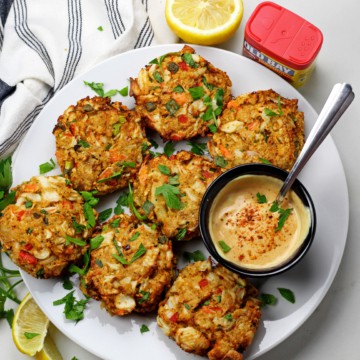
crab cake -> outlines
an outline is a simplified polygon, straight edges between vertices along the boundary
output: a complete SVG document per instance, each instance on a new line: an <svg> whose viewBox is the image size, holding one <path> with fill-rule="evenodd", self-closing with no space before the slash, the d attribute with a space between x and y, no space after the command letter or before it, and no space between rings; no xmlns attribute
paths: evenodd
<svg viewBox="0 0 360 360"><path fill-rule="evenodd" d="M222 170L212 164L212 162L205 157L191 153L187 151L181 151L169 158L165 155L161 155L155 158L147 157L141 167L134 182L134 190L133 199L141 214L147 215L147 218L161 226L162 231L167 237L179 240L189 240L198 234L198 214L201 201L206 189L215 178L221 174Z"/></svg>
<svg viewBox="0 0 360 360"><path fill-rule="evenodd" d="M71 181L75 189L83 191L97 190L99 196L127 186L130 178L136 171L143 158L144 145L149 145L139 116L134 111L130 110L119 102L111 102L110 97L88 97L77 102L76 106L70 106L59 119L53 131L56 139L56 157L63 174Z"/></svg>
<svg viewBox="0 0 360 360"><path fill-rule="evenodd" d="M97 218L97 212L90 207L85 211L83 197L69 186L65 178L58 176L36 176L14 188L15 194L15 203L6 207L0 220L0 240L3 250L8 253L13 262L30 274L35 277L47 278L60 276L70 264L79 260L87 249L87 239L92 235L92 228L88 224L89 214L86 220L84 213L92 213L91 219L95 222Z"/></svg>
<svg viewBox="0 0 360 360"><path fill-rule="evenodd" d="M200 355L208 355L210 360L221 360L225 359L238 360L243 358L240 352L244 351L251 343L258 326L261 315L260 301L255 298L258 294L257 290L242 278L220 265L213 268L210 259L206 261L200 261L190 264L180 271L179 275L167 293L165 299L159 304L157 322L167 336L171 337L183 350Z"/></svg>
<svg viewBox="0 0 360 360"><path fill-rule="evenodd" d="M131 89L130 94L135 98L137 110L146 121L147 126L157 131L164 140L171 140L178 141L204 135L210 130L215 131L217 121L216 118L221 112L225 103L231 99L231 80L225 72L215 67L209 62L195 53L194 49L185 45L181 51L168 53L151 61L145 68L141 69L136 79L130 79Z"/></svg>
<svg viewBox="0 0 360 360"><path fill-rule="evenodd" d="M210 153L216 161L224 161L230 167L246 163L267 162L286 170L290 170L302 148L304 143L304 114L298 110L298 99L286 99L272 90L265 90L242 95L229 102L220 119L219 129L208 143Z"/></svg>
<svg viewBox="0 0 360 360"><path fill-rule="evenodd" d="M122 316L132 312L147 313L156 309L165 292L169 287L173 279L175 260L173 255L171 242L155 228L139 222L136 218L128 215L116 215L103 225L91 240L91 257L89 270L83 278L82 291L87 295L101 302L109 314Z"/></svg>

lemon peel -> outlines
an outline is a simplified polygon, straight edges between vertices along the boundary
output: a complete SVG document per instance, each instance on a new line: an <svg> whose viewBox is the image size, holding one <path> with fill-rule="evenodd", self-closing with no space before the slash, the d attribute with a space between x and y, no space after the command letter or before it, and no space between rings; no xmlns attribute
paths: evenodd
<svg viewBox="0 0 360 360"><path fill-rule="evenodd" d="M49 320L36 303L29 292L20 304L15 313L12 326L12 336L15 344L19 351L29 356L33 356L43 348L44 341L49 325Z"/></svg>
<svg viewBox="0 0 360 360"><path fill-rule="evenodd" d="M224 42L234 35L241 22L243 14L243 4L242 0L166 0L165 11L165 17L170 28L185 42L202 45L215 45Z"/></svg>
<svg viewBox="0 0 360 360"><path fill-rule="evenodd" d="M63 360L63 358L56 346L50 334L48 333L45 338L44 344L42 349L37 354L36 352L35 359L38 360Z"/></svg>

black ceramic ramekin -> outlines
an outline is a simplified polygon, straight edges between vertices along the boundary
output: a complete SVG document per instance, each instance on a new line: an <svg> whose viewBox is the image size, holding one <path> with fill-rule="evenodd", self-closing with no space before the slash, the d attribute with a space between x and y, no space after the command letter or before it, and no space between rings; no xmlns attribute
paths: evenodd
<svg viewBox="0 0 360 360"><path fill-rule="evenodd" d="M263 269L251 269L237 265L223 258L216 249L210 235L209 226L210 211L215 198L223 187L231 181L243 175L265 175L277 178L284 181L288 174L287 172L275 166L264 164L248 164L237 166L228 170L212 182L205 193L200 206L199 217L199 224L201 236L206 247L214 259L229 269L241 275L253 277L265 277L279 274L291 268L302 259L309 249L314 239L316 228L316 214L313 202L306 188L302 185L300 181L296 179L291 189L297 194L305 206L309 208L310 212L310 226L308 234L302 244L293 255L286 262L274 267Z"/></svg>

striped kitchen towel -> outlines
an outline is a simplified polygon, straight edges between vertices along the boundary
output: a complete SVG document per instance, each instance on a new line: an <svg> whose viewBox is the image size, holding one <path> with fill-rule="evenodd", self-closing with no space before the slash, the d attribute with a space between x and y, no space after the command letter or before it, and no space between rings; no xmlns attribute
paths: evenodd
<svg viewBox="0 0 360 360"><path fill-rule="evenodd" d="M36 117L56 92L76 76L105 59L125 51L156 44L177 42L177 39L167 26L164 15L164 0L0 0L0 159L12 153Z"/></svg>

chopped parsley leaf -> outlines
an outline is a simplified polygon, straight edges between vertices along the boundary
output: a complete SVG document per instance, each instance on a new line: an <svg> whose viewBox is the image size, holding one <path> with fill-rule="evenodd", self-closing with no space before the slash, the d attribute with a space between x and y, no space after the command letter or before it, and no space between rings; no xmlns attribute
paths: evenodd
<svg viewBox="0 0 360 360"><path fill-rule="evenodd" d="M66 240L65 245L70 245L70 243L72 243L79 246L85 246L86 244L87 243L83 240L76 238L71 237L67 235L65 236Z"/></svg>
<svg viewBox="0 0 360 360"><path fill-rule="evenodd" d="M53 305L56 306L64 304L64 312L66 319L71 320L79 321L83 319L84 317L84 312L86 305L90 299L91 298L89 298L78 300L75 298L74 294L75 289L61 299L57 300L53 302Z"/></svg>
<svg viewBox="0 0 360 360"><path fill-rule="evenodd" d="M181 240L184 239L185 236L187 232L187 229L186 228L182 228L180 229L179 229L177 234L176 237L177 240Z"/></svg>
<svg viewBox="0 0 360 360"><path fill-rule="evenodd" d="M264 114L267 116L273 117L274 116L282 116L283 114L283 113L281 105L281 98L279 95L278 100L278 105L277 103L278 111L279 112L276 112L268 108L264 108Z"/></svg>
<svg viewBox="0 0 360 360"><path fill-rule="evenodd" d="M130 263L131 263L135 261L145 254L147 250L146 250L145 246L141 243L138 249L130 261Z"/></svg>
<svg viewBox="0 0 360 360"><path fill-rule="evenodd" d="M93 195L96 194L96 191L88 192L90 191L81 191L80 193L83 198L84 198L85 202L86 202L92 207L96 206L98 203L99 202L99 198L94 197Z"/></svg>
<svg viewBox="0 0 360 360"><path fill-rule="evenodd" d="M140 329L140 333L142 334L146 332L149 332L150 331L148 327L149 326L147 326L144 324L142 324Z"/></svg>
<svg viewBox="0 0 360 360"><path fill-rule="evenodd" d="M171 209L179 210L183 209L184 205L179 198L178 195L180 195L180 191L178 187L168 184L164 184L156 188L155 193L156 196L162 195L164 197L166 204L170 210Z"/></svg>
<svg viewBox="0 0 360 360"><path fill-rule="evenodd" d="M267 203L267 199L265 195L263 195L258 192L257 194L256 192L257 202L260 204Z"/></svg>
<svg viewBox="0 0 360 360"><path fill-rule="evenodd" d="M39 167L40 174L43 174L49 172L55 168L56 166L56 164L52 158L50 158L49 162L44 163L39 166Z"/></svg>
<svg viewBox="0 0 360 360"><path fill-rule="evenodd" d="M175 146L173 142L171 141L169 141L165 144L164 149L164 154L169 157L173 154L175 150Z"/></svg>
<svg viewBox="0 0 360 360"><path fill-rule="evenodd" d="M197 250L193 252L188 252L186 250L183 254L184 258L189 262L194 261L201 261L205 260L205 257L201 250Z"/></svg>
<svg viewBox="0 0 360 360"><path fill-rule="evenodd" d="M226 253L230 251L231 249L231 247L222 240L221 240L218 242L223 252Z"/></svg>
<svg viewBox="0 0 360 360"><path fill-rule="evenodd" d="M11 157L7 157L9 158L1 159L0 162L0 189L5 192L7 192L10 188L12 184L13 179L12 176L12 171L11 167L12 161Z"/></svg>
<svg viewBox="0 0 360 360"><path fill-rule="evenodd" d="M171 171L169 167L165 165L161 164L158 165L158 169L162 174L166 175L170 175L171 173Z"/></svg>
<svg viewBox="0 0 360 360"><path fill-rule="evenodd" d="M188 141L187 144L191 146L191 147L190 151L195 154L200 155L204 155L206 150L206 143L197 143L190 141Z"/></svg>
<svg viewBox="0 0 360 360"><path fill-rule="evenodd" d="M33 339L35 337L41 335L38 333L24 332L24 336L28 339Z"/></svg>
<svg viewBox="0 0 360 360"><path fill-rule="evenodd" d="M96 223L96 221L93 208L92 207L88 202L86 202L83 207L83 210L85 218L89 227L94 227Z"/></svg>
<svg viewBox="0 0 360 360"><path fill-rule="evenodd" d="M112 212L112 208L107 208L109 209L103 210L103 211L99 213L99 217L98 218L99 222L103 222L105 221L111 216Z"/></svg>
<svg viewBox="0 0 360 360"><path fill-rule="evenodd" d="M140 235L140 231L139 233L138 231L132 236L131 237L129 240L129 242L135 241Z"/></svg>
<svg viewBox="0 0 360 360"><path fill-rule="evenodd" d="M193 100L197 100L201 98L205 95L204 88L202 86L199 86L195 87L189 88L189 92L193 99Z"/></svg>
<svg viewBox="0 0 360 360"><path fill-rule="evenodd" d="M114 214L118 215L124 213L124 211L123 206L127 207L129 206L128 199L128 194L124 192L119 196L119 197L116 202L116 205L114 209Z"/></svg>
<svg viewBox="0 0 360 360"><path fill-rule="evenodd" d="M271 212L277 212L279 213L279 217L277 226L275 229L275 231L280 231L283 227L286 221L291 214L293 209L291 208L286 209L282 209L276 201L274 201L271 206L270 209Z"/></svg>
<svg viewBox="0 0 360 360"><path fill-rule="evenodd" d="M295 296L293 292L289 289L285 288L278 288L278 290L283 298L290 302L294 304L295 302Z"/></svg>
<svg viewBox="0 0 360 360"><path fill-rule="evenodd" d="M153 209L154 205L151 201L147 200L146 200L142 206L142 208L144 211L147 216L151 211Z"/></svg>
<svg viewBox="0 0 360 360"><path fill-rule="evenodd" d="M151 139L148 141L150 142L152 147L155 149L157 149L159 146L157 142L155 140Z"/></svg>
<svg viewBox="0 0 360 360"><path fill-rule="evenodd" d="M265 293L261 293L263 294L260 294L260 300L262 304L262 306L269 305L275 305L277 301L277 299L274 295Z"/></svg>
<svg viewBox="0 0 360 360"><path fill-rule="evenodd" d="M139 292L142 296L138 301L139 304L145 303L144 302L149 300L150 294L150 292L141 290Z"/></svg>
<svg viewBox="0 0 360 360"><path fill-rule="evenodd" d="M102 242L103 242L104 238L102 235L98 235L96 236L90 240L90 249L93 250L98 249Z"/></svg>
<svg viewBox="0 0 360 360"><path fill-rule="evenodd" d="M259 159L262 163L271 165L271 162L268 160L264 158L259 157Z"/></svg>
<svg viewBox="0 0 360 360"><path fill-rule="evenodd" d="M220 156L216 156L215 155L214 160L215 165L220 166L218 167L224 168L226 167L228 163L224 158L225 157Z"/></svg>
<svg viewBox="0 0 360 360"><path fill-rule="evenodd" d="M143 221L147 219L147 216L145 215L141 215L135 207L133 199L133 192L130 182L129 184L128 202L129 205L128 205L132 213L136 216L138 220Z"/></svg>
<svg viewBox="0 0 360 360"><path fill-rule="evenodd" d="M66 277L63 282L63 288L67 290L72 290L73 288L73 284L69 278L70 277Z"/></svg>

